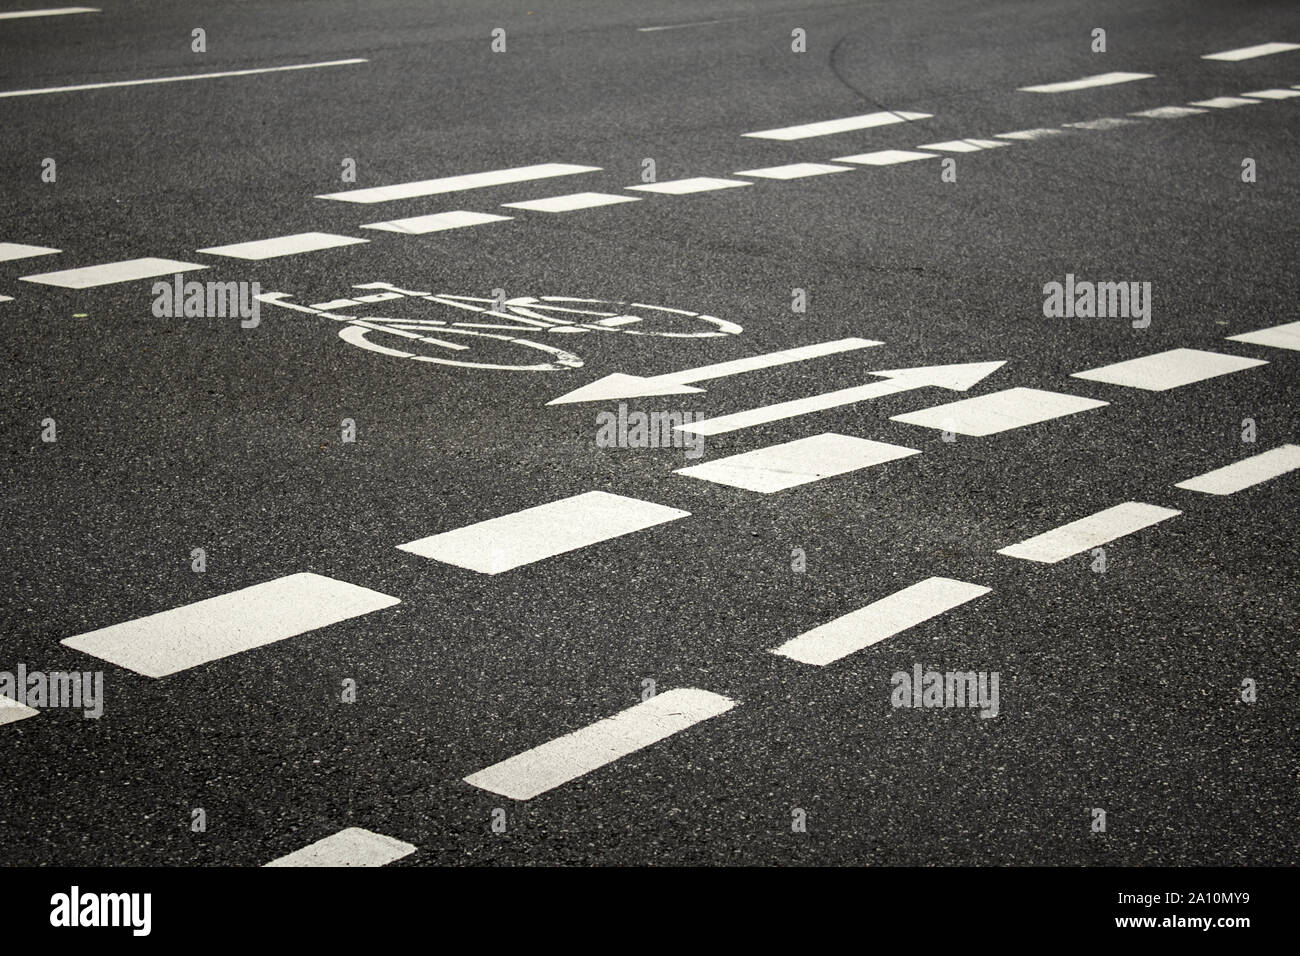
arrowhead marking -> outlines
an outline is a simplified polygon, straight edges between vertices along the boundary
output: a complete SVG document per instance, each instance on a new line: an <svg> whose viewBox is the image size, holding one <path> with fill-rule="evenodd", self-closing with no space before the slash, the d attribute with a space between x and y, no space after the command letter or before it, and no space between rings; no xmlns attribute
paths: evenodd
<svg viewBox="0 0 1300 956"><path fill-rule="evenodd" d="M647 377L616 373L612 373L550 401L546 405L554 405L580 402L601 401L661 395L704 392L704 389L676 382L669 377Z"/></svg>
<svg viewBox="0 0 1300 956"><path fill-rule="evenodd" d="M908 388L915 388L927 386L944 388L952 390L967 390L1004 365L1005 361L970 363L901 369L875 371L870 374L889 378Z"/></svg>

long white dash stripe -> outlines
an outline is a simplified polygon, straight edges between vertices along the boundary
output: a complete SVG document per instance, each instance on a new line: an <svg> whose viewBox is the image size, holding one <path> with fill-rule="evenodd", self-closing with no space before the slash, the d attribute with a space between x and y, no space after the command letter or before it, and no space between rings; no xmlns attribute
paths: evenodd
<svg viewBox="0 0 1300 956"><path fill-rule="evenodd" d="M1263 360L1194 349L1179 348L1076 373L1071 377L1152 391L1163 391L1266 364Z"/></svg>
<svg viewBox="0 0 1300 956"><path fill-rule="evenodd" d="M1181 118L1207 112L1205 109L1180 106L1165 106L1131 113L1127 115L1147 118L1168 119Z"/></svg>
<svg viewBox="0 0 1300 956"><path fill-rule="evenodd" d="M365 224L360 228L388 231L406 234L422 234L465 227L499 221L508 221L514 217L467 211L450 211L395 220Z"/></svg>
<svg viewBox="0 0 1300 956"><path fill-rule="evenodd" d="M1300 44L1285 42L1270 42L1253 46L1214 53L1202 56L1203 59L1227 61L1238 61L1300 49Z"/></svg>
<svg viewBox="0 0 1300 956"><path fill-rule="evenodd" d="M708 177L693 177L684 179L626 187L631 190L674 195L679 195L753 185L751 182L737 180Z"/></svg>
<svg viewBox="0 0 1300 956"><path fill-rule="evenodd" d="M1276 88L1243 93L1242 97L1266 99L1286 99L1300 97L1300 90Z"/></svg>
<svg viewBox="0 0 1300 956"><path fill-rule="evenodd" d="M833 433L823 433L679 469L675 473L747 490L768 494L917 454L920 450Z"/></svg>
<svg viewBox="0 0 1300 956"><path fill-rule="evenodd" d="M1104 117L1099 119L1062 124L1067 128L1103 131L1118 128L1129 125L1138 125L1137 120L1115 117Z"/></svg>
<svg viewBox="0 0 1300 956"><path fill-rule="evenodd" d="M381 867L416 851L414 845L361 828L350 827L265 864L264 867Z"/></svg>
<svg viewBox="0 0 1300 956"><path fill-rule="evenodd" d="M1129 501L1095 513L998 551L1001 555L1043 563L1055 563L1181 514L1181 511L1139 502Z"/></svg>
<svg viewBox="0 0 1300 956"><path fill-rule="evenodd" d="M593 192L582 192L527 201L503 203L505 207L536 211L556 213L623 203L640 201L639 197Z"/></svg>
<svg viewBox="0 0 1300 956"><path fill-rule="evenodd" d="M1261 100L1230 96L1221 96L1206 100L1192 102L1191 106L1224 109L1234 108L1249 105L1259 105Z"/></svg>
<svg viewBox="0 0 1300 956"><path fill-rule="evenodd" d="M399 545L400 550L485 574L495 574L690 515L687 511L595 490Z"/></svg>
<svg viewBox="0 0 1300 956"><path fill-rule="evenodd" d="M0 295L0 302L12 301L13 297L8 296Z"/></svg>
<svg viewBox="0 0 1300 956"><path fill-rule="evenodd" d="M851 654L885 640L918 624L991 592L990 588L950 578L932 576L805 633L772 650L771 653L810 665L825 666Z"/></svg>
<svg viewBox="0 0 1300 956"><path fill-rule="evenodd" d="M148 677L162 677L401 603L399 599L362 587L304 571L131 621L65 639L60 643Z"/></svg>
<svg viewBox="0 0 1300 956"><path fill-rule="evenodd" d="M1074 80L1022 87L1017 89L1024 92L1051 93L1068 92L1097 87L1124 83L1153 77L1153 74L1122 72L1109 72L1101 74L1093 75Z"/></svg>
<svg viewBox="0 0 1300 956"><path fill-rule="evenodd" d="M1014 131L995 135L998 138L1025 141L1030 141L1062 135L1064 130L1057 128L1035 128L1026 130Z"/></svg>
<svg viewBox="0 0 1300 956"><path fill-rule="evenodd" d="M967 153L992 148L1005 147L1011 144L996 140L971 138L967 139L948 141L919 145L918 150L935 150L947 152Z"/></svg>
<svg viewBox="0 0 1300 956"><path fill-rule="evenodd" d="M0 695L0 726L38 715L39 711L4 695Z"/></svg>
<svg viewBox="0 0 1300 956"><path fill-rule="evenodd" d="M547 163L528 166L487 171L426 180L359 189L336 193L319 195L315 198L370 204L522 182L599 171L601 167L596 167L558 163Z"/></svg>
<svg viewBox="0 0 1300 956"><path fill-rule="evenodd" d="M528 800L706 720L730 711L736 703L728 698L702 689L682 688L661 693L626 710L510 758L464 778L471 785L514 800Z"/></svg>
<svg viewBox="0 0 1300 956"><path fill-rule="evenodd" d="M834 158L832 162L882 166L933 158L939 158L938 154L908 150L888 149Z"/></svg>
<svg viewBox="0 0 1300 956"><path fill-rule="evenodd" d="M282 72L321 68L364 63L369 61L363 58L350 59L273 67L143 79L86 84L68 86L0 92L0 98L122 87L157 84Z"/></svg>
<svg viewBox="0 0 1300 956"><path fill-rule="evenodd" d="M738 171L733 175L786 180L822 175L845 171L851 171L852 167L810 162L803 162L779 166Z"/></svg>
<svg viewBox="0 0 1300 956"><path fill-rule="evenodd" d="M10 19L65 15L97 12L101 12L100 8L77 7L66 7L64 8L48 8L13 11L0 13L0 19Z"/></svg>
<svg viewBox="0 0 1300 956"><path fill-rule="evenodd" d="M196 250L203 253L248 260L260 260L370 242L366 239L318 232L309 232L206 248Z"/></svg>
<svg viewBox="0 0 1300 956"><path fill-rule="evenodd" d="M21 277L22 281L75 289L81 289L209 268L204 265L159 258L142 258Z"/></svg>
<svg viewBox="0 0 1300 956"><path fill-rule="evenodd" d="M692 22L687 23L653 26L637 28L637 32L655 32L705 26L738 21L746 18L735 17L715 20Z"/></svg>
<svg viewBox="0 0 1300 956"><path fill-rule="evenodd" d="M1216 495L1229 495L1300 468L1300 446L1287 444L1175 484L1178 488Z"/></svg>
<svg viewBox="0 0 1300 956"><path fill-rule="evenodd" d="M985 436L1105 406L1106 402L1078 396L1029 388L1017 387L893 416L891 420L971 436Z"/></svg>
<svg viewBox="0 0 1300 956"><path fill-rule="evenodd" d="M0 242L0 262L60 253L60 249L30 245L18 243Z"/></svg>
<svg viewBox="0 0 1300 956"><path fill-rule="evenodd" d="M930 118L932 114L917 112L895 111L884 111L873 113L741 134L747 137L789 141L834 134L844 132Z"/></svg>
<svg viewBox="0 0 1300 956"><path fill-rule="evenodd" d="M1300 321L1297 321L1241 334L1228 336L1228 340L1277 348L1300 351Z"/></svg>

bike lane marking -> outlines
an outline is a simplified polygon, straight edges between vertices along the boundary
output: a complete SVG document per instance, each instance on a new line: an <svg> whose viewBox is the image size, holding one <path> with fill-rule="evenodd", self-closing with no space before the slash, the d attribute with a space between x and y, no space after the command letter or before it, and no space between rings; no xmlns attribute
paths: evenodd
<svg viewBox="0 0 1300 956"><path fill-rule="evenodd" d="M823 433L675 470L679 474L760 493L768 494L918 454L920 450L834 433Z"/></svg>
<svg viewBox="0 0 1300 956"><path fill-rule="evenodd" d="M1174 487L1215 495L1230 495L1300 468L1300 445L1286 444L1279 447L1210 471L1196 477L1177 483Z"/></svg>
<svg viewBox="0 0 1300 956"><path fill-rule="evenodd" d="M209 266L162 258L147 257L21 277L20 281L30 282L73 289L82 289L208 268Z"/></svg>
<svg viewBox="0 0 1300 956"><path fill-rule="evenodd" d="M465 782L484 790L515 800L528 800L709 719L733 709L737 704L730 698L697 688L679 688L658 694L630 708L493 765L464 778Z"/></svg>
<svg viewBox="0 0 1300 956"><path fill-rule="evenodd" d="M64 639L59 643L148 677L158 678L402 603L397 598L359 586L304 571L176 608Z"/></svg>
<svg viewBox="0 0 1300 956"><path fill-rule="evenodd" d="M308 232L283 236L199 249L200 253L250 260L261 260L357 244L368 243L368 239L317 232Z"/></svg>
<svg viewBox="0 0 1300 956"><path fill-rule="evenodd" d="M549 163L468 174L318 195L316 198L367 204L428 196L450 192L598 171L600 167L555 163Z"/></svg>
<svg viewBox="0 0 1300 956"><path fill-rule="evenodd" d="M361 228L394 232L406 234L422 234L494 222L510 220L514 217L501 215L458 210L361 225Z"/></svg>
<svg viewBox="0 0 1300 956"><path fill-rule="evenodd" d="M1043 563L1055 563L1182 514L1179 510L1133 501L1128 501L1058 527L1011 546L1001 549L997 553L1005 556Z"/></svg>
<svg viewBox="0 0 1300 956"><path fill-rule="evenodd" d="M769 652L806 664L824 666L885 640L914 626L991 592L990 588L950 578L932 576L793 638Z"/></svg>
<svg viewBox="0 0 1300 956"><path fill-rule="evenodd" d="M417 848L412 844L358 827L350 827L269 862L263 867L380 867L414 853Z"/></svg>
<svg viewBox="0 0 1300 956"><path fill-rule="evenodd" d="M653 503L600 491L592 491L401 544L397 548L412 554L486 574L496 574L687 516L689 512Z"/></svg>

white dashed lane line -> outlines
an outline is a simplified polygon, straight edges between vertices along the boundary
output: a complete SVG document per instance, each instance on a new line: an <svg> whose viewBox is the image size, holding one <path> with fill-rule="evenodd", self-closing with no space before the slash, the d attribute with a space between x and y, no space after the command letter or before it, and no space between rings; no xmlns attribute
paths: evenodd
<svg viewBox="0 0 1300 956"><path fill-rule="evenodd" d="M692 177L684 179L626 187L631 190L662 194L679 195L754 185L750 182L731 179L708 177Z"/></svg>
<svg viewBox="0 0 1300 956"><path fill-rule="evenodd" d="M367 239L315 232L310 232L205 248L196 251L203 253L247 260L262 260L344 246L367 243Z"/></svg>
<svg viewBox="0 0 1300 956"><path fill-rule="evenodd" d="M782 180L788 180L823 175L840 172L851 171L853 167L832 165L824 163L804 162L779 166L738 171L733 175Z"/></svg>
<svg viewBox="0 0 1300 956"><path fill-rule="evenodd" d="M1127 115L1138 117L1160 119L1175 119L1208 112L1206 109L1181 106L1164 106L1131 113Z"/></svg>
<svg viewBox="0 0 1300 956"><path fill-rule="evenodd" d="M60 253L60 249L8 242L0 242L0 262Z"/></svg>
<svg viewBox="0 0 1300 956"><path fill-rule="evenodd" d="M1300 90L1284 89L1277 88L1243 93L1240 95L1243 97L1255 98L1262 99L1286 99L1300 97Z"/></svg>
<svg viewBox="0 0 1300 956"><path fill-rule="evenodd" d="M593 192L582 192L534 200L507 203L501 204L509 208L556 213L624 203L640 201L639 197Z"/></svg>
<svg viewBox="0 0 1300 956"><path fill-rule="evenodd" d="M1285 42L1271 42L1253 46L1204 55L1202 59L1225 61L1233 62L1300 49L1300 44Z"/></svg>
<svg viewBox="0 0 1300 956"><path fill-rule="evenodd" d="M1016 387L894 416L890 420L970 436L985 436L1054 419L1105 406L1110 403L1084 397L1029 388Z"/></svg>
<svg viewBox="0 0 1300 956"><path fill-rule="evenodd" d="M1247 105L1259 105L1260 100L1229 96L1222 96L1202 101L1192 101L1191 106L1221 109L1234 108Z"/></svg>
<svg viewBox="0 0 1300 956"><path fill-rule="evenodd" d="M1064 130L1057 128L1035 128L1031 129L996 134L996 138L1020 141L1032 141L1050 138L1064 134Z"/></svg>
<svg viewBox="0 0 1300 956"><path fill-rule="evenodd" d="M0 98L50 94L68 92L148 85L199 80L236 77L367 63L366 59L355 58L342 60L252 69L130 80L0 92Z"/></svg>
<svg viewBox="0 0 1300 956"><path fill-rule="evenodd" d="M1005 147L1011 144L1005 142L1001 142L995 139L963 139L918 145L917 150L935 150L943 152L950 152L965 153L1000 147Z"/></svg>
<svg viewBox="0 0 1300 956"><path fill-rule="evenodd" d="M1055 563L1179 515L1180 511L1131 500L1058 527L997 552L1005 556L1042 563Z"/></svg>
<svg viewBox="0 0 1300 956"><path fill-rule="evenodd" d="M0 12L0 19L11 19L53 16L101 12L100 8L78 7L65 7L63 8L46 8Z"/></svg>
<svg viewBox="0 0 1300 956"><path fill-rule="evenodd" d="M894 111L883 111L874 113L741 134L747 137L786 141L798 140L906 122L932 118L932 114L918 112Z"/></svg>
<svg viewBox="0 0 1300 956"><path fill-rule="evenodd" d="M1070 377L1152 391L1163 391L1266 364L1264 360L1194 349L1178 348L1077 373Z"/></svg>
<svg viewBox="0 0 1300 956"><path fill-rule="evenodd" d="M416 847L408 843L361 828L350 827L268 863L263 867L381 867L416 852Z"/></svg>
<svg viewBox="0 0 1300 956"><path fill-rule="evenodd" d="M1091 88L1130 82L1153 77L1153 74L1123 72L1110 72L1089 76L1074 80L1035 85L1018 88L1020 92L1052 93L1071 92Z"/></svg>
<svg viewBox="0 0 1300 956"><path fill-rule="evenodd" d="M747 490L768 494L918 454L920 450L834 433L824 433L679 469L674 473Z"/></svg>
<svg viewBox="0 0 1300 956"><path fill-rule="evenodd" d="M729 698L700 689L686 688L664 692L619 713L510 758L464 778L471 785L514 800L528 800L684 730L702 721L721 715L737 705Z"/></svg>
<svg viewBox="0 0 1300 956"><path fill-rule="evenodd" d="M896 164L932 158L939 158L938 154L896 149L889 149L833 158L832 162L879 166Z"/></svg>
<svg viewBox="0 0 1300 956"><path fill-rule="evenodd" d="M495 222L508 221L514 217L459 210L362 225L361 228L417 235Z"/></svg>
<svg viewBox="0 0 1300 956"><path fill-rule="evenodd" d="M1214 470L1176 484L1177 488L1215 495L1229 495L1277 477L1300 468L1300 446L1287 444L1271 450Z"/></svg>
<svg viewBox="0 0 1300 956"><path fill-rule="evenodd" d="M555 163L535 165L482 172L318 195L317 198L368 204L429 196L452 192L600 171L600 167Z"/></svg>
<svg viewBox="0 0 1300 956"><path fill-rule="evenodd" d="M0 726L18 721L38 715L39 711L4 695L0 695Z"/></svg>
<svg viewBox="0 0 1300 956"><path fill-rule="evenodd" d="M1298 321L1236 335L1228 336L1227 340L1259 345L1269 347L1300 351L1300 321Z"/></svg>
<svg viewBox="0 0 1300 956"><path fill-rule="evenodd" d="M73 289L81 289L203 269L208 266L169 259L148 257L20 277L22 281Z"/></svg>

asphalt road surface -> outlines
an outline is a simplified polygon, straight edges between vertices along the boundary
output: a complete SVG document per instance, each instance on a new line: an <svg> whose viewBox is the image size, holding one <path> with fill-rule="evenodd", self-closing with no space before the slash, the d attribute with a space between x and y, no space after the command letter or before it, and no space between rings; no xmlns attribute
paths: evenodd
<svg viewBox="0 0 1300 956"><path fill-rule="evenodd" d="M1296 864L1300 341L1300 7L1284 2L677 2L99 1L96 11L19 17L24 1L0 4L0 312L4 393L0 627L0 845L13 865L512 864ZM83 697L39 692L75 671Z"/></svg>

